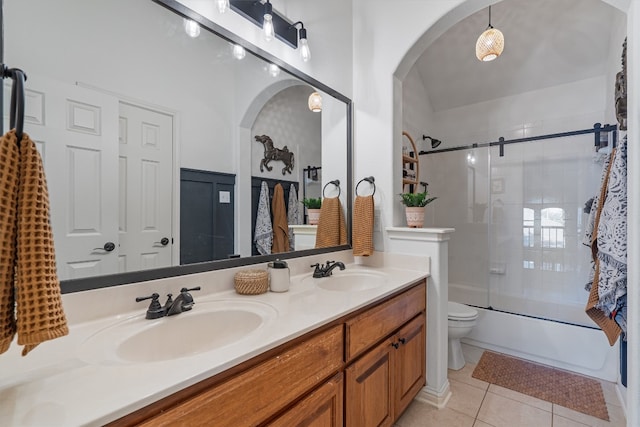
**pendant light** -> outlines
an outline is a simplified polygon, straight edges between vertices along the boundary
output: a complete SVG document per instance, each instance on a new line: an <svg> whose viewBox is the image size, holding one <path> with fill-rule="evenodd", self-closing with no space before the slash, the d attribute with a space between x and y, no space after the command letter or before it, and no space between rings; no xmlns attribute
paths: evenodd
<svg viewBox="0 0 640 427"><path fill-rule="evenodd" d="M311 93L308 99L308 105L309 109L313 112L321 112L322 110L322 97L319 92L315 92Z"/></svg>
<svg viewBox="0 0 640 427"><path fill-rule="evenodd" d="M489 6L489 24L486 30L478 37L476 44L476 55L478 59L484 62L491 61L497 58L502 52L504 48L504 36L500 30L494 28L491 24L491 6Z"/></svg>

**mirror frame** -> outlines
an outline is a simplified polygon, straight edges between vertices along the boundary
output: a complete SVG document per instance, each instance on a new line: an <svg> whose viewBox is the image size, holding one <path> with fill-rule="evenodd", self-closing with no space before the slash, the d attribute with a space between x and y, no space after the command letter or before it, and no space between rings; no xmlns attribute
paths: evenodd
<svg viewBox="0 0 640 427"><path fill-rule="evenodd" d="M348 244L329 248L311 249L282 253L212 261L153 269L66 280L61 281L61 293L70 293L179 276L217 270L263 263L278 259L287 259L351 249L352 209L353 203L350 196L353 192L353 108L351 99L288 64L271 54L246 41L237 35L218 25L180 3L174 0L150 0L182 17L191 19L199 23L201 28L214 34L230 42L243 46L247 52L268 62L276 64L280 69L304 82L345 103L347 132L346 136L347 176L346 220Z"/></svg>

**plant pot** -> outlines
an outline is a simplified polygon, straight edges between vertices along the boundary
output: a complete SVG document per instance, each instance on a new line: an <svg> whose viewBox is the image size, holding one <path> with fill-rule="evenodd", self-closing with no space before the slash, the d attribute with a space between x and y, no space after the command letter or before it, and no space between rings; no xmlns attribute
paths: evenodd
<svg viewBox="0 0 640 427"><path fill-rule="evenodd" d="M406 218L408 227L413 228L422 228L424 223L425 209L424 207L405 207Z"/></svg>
<svg viewBox="0 0 640 427"><path fill-rule="evenodd" d="M317 225L319 221L321 209L307 209L308 220L308 224L311 225Z"/></svg>

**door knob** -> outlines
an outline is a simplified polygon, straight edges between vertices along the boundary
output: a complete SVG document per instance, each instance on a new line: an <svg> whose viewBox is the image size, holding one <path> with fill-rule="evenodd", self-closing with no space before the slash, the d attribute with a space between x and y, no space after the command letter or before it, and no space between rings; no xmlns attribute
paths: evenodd
<svg viewBox="0 0 640 427"><path fill-rule="evenodd" d="M166 237L164 237L158 242L154 242L154 245L160 244L160 245L164 246L168 245L169 241L170 240Z"/></svg>
<svg viewBox="0 0 640 427"><path fill-rule="evenodd" d="M114 250L115 248L115 244L112 242L106 242L103 247L99 248L94 248L94 252L96 250L103 250L107 252L110 252Z"/></svg>

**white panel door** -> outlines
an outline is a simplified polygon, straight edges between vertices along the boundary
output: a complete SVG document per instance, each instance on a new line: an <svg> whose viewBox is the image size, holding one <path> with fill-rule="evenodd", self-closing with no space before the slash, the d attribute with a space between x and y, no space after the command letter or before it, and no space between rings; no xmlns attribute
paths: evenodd
<svg viewBox="0 0 640 427"><path fill-rule="evenodd" d="M173 139L173 117L159 112L121 102L120 106L119 165L120 187L119 199L120 267L121 271L128 271L172 266L172 239Z"/></svg>
<svg viewBox="0 0 640 427"><path fill-rule="evenodd" d="M77 86L45 78L29 73L26 87L25 130L36 143L42 154L50 197L51 219L55 243L58 274L61 280L116 273L118 250L117 214L118 192L117 182L118 124L118 100L111 96L84 89Z"/></svg>

